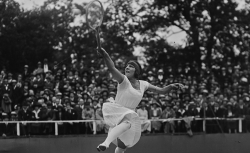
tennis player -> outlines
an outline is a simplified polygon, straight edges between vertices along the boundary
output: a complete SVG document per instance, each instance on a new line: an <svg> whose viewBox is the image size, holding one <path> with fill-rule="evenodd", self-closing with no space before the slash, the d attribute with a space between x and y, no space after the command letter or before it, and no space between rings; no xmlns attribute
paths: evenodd
<svg viewBox="0 0 250 153"><path fill-rule="evenodd" d="M170 90L178 88L184 88L184 85L177 83L171 84L162 88L153 85L145 81L139 80L139 76L142 70L140 64L137 62L132 60L128 62L125 68L125 75L118 70L116 68L112 60L107 52L103 49L101 49L100 52L109 71L114 79L119 83L117 87L117 92L114 103L108 102L103 104L103 108L102 109L105 123L109 125L110 127L106 140L102 144L98 145L97 150L100 151L105 151L109 146L112 141L116 146L115 153L124 153L128 147L129 149L136 144L139 140L141 136L141 123L138 115L135 111L136 106L137 107L141 100L145 91L148 90L160 94L167 94Z"/></svg>

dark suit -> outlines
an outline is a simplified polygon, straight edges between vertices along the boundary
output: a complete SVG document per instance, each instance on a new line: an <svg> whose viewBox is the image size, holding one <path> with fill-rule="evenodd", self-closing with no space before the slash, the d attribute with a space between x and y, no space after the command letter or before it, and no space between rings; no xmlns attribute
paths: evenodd
<svg viewBox="0 0 250 153"><path fill-rule="evenodd" d="M42 78L38 80L35 80L33 83L34 86L36 83L37 87L36 89L40 91L41 90L42 90L44 86L44 82Z"/></svg>
<svg viewBox="0 0 250 153"><path fill-rule="evenodd" d="M74 132L75 130L76 134L83 133L84 130L85 132L84 128L83 123L74 123ZM80 107L75 107L74 110L76 112L77 116L77 120L82 120L82 108Z"/></svg>
<svg viewBox="0 0 250 153"><path fill-rule="evenodd" d="M25 71L22 73L23 79L24 81L28 79L30 77L30 73L27 69L27 71Z"/></svg>
<svg viewBox="0 0 250 153"><path fill-rule="evenodd" d="M1 94L2 92L1 98L3 94L8 93L10 97L12 93L12 89L13 89L11 85L9 84L2 84L1 87Z"/></svg>
<svg viewBox="0 0 250 153"><path fill-rule="evenodd" d="M21 109L18 113L18 120L21 121L30 121L32 116L32 112L28 109L26 111L23 109ZM28 124L22 124L21 122L20 127L21 135L29 135L30 133L30 124L26 123Z"/></svg>
<svg viewBox="0 0 250 153"><path fill-rule="evenodd" d="M77 120L77 112L75 110L71 109L66 111L65 112L65 120ZM78 131L75 131L74 124L76 123L66 123L66 134L74 134Z"/></svg>
<svg viewBox="0 0 250 153"><path fill-rule="evenodd" d="M1 124L0 122L0 135L1 137L4 133L6 136L10 136L15 135L15 128L14 130L15 124L13 123L9 123L7 124L2 122Z"/></svg>
<svg viewBox="0 0 250 153"><path fill-rule="evenodd" d="M21 105L22 103L23 94L23 90L22 87L15 85L14 85L12 90L12 94L11 99L12 97L12 108L16 105Z"/></svg>

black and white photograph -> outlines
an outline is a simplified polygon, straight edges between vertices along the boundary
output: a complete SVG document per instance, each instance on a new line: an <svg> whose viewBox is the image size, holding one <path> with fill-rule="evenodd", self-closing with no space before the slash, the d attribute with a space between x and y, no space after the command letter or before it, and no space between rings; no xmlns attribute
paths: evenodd
<svg viewBox="0 0 250 153"><path fill-rule="evenodd" d="M249 153L250 125L250 0L0 0L0 153L150 153Z"/></svg>

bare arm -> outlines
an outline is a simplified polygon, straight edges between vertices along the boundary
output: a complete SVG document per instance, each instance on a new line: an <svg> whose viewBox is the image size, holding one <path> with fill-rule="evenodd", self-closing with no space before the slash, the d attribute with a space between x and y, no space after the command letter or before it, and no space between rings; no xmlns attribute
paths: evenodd
<svg viewBox="0 0 250 153"><path fill-rule="evenodd" d="M185 87L185 86L179 83L177 83L171 84L162 88L155 86L149 83L149 85L148 90L153 92L155 93L162 94L166 94L168 93L173 89L179 88L184 89Z"/></svg>
<svg viewBox="0 0 250 153"><path fill-rule="evenodd" d="M107 52L103 49L100 50L102 51L100 51L105 63L107 66L109 70L112 75L113 79L114 79L120 83L123 81L124 77L124 75L115 67L114 63Z"/></svg>

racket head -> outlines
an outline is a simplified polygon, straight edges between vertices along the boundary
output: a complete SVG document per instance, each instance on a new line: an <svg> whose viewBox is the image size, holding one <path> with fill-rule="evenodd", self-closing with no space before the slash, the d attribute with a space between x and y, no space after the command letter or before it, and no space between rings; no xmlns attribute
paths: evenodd
<svg viewBox="0 0 250 153"><path fill-rule="evenodd" d="M101 26L103 20L104 12L103 6L101 2L98 0L94 0L92 1L87 5L86 10L86 21L88 26L92 29L96 31L97 28Z"/></svg>

